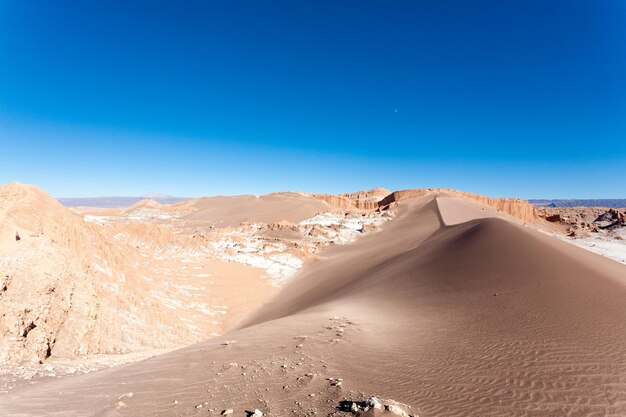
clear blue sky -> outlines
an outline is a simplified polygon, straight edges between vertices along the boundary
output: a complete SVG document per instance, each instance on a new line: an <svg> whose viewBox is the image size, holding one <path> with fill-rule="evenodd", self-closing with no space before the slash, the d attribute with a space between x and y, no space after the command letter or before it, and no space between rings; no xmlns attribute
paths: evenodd
<svg viewBox="0 0 626 417"><path fill-rule="evenodd" d="M626 198L626 2L620 0L580 1L284 1L110 2L1 0L0 5L0 184L16 180L36 184L56 196L140 195L151 191L182 196L271 192L279 190L341 192L377 186L390 188L449 187L496 196L519 196L527 198Z"/></svg>

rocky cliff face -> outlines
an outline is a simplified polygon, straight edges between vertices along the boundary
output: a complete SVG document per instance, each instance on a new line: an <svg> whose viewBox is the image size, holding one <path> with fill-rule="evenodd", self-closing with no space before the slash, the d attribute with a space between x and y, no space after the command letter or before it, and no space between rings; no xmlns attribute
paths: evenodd
<svg viewBox="0 0 626 417"><path fill-rule="evenodd" d="M379 201L386 197L386 196L390 194L389 190L382 188L375 188L375 189L353 192L355 193L349 193L341 194L341 196L349 199L353 201L357 209L368 210L376 210L379 206Z"/></svg>
<svg viewBox="0 0 626 417"><path fill-rule="evenodd" d="M472 199L481 203L487 205L521 220L527 222L533 222L538 220L539 216L536 208L525 200L514 198L492 198L470 193L456 191L460 196Z"/></svg>
<svg viewBox="0 0 626 417"><path fill-rule="evenodd" d="M540 207L538 209L539 215L547 221L567 228L567 232L571 237L588 235L590 232L594 233L609 232L626 228L626 210L620 209L601 207Z"/></svg>
<svg viewBox="0 0 626 417"><path fill-rule="evenodd" d="M105 330L97 323L107 318L105 291L114 279L98 270L112 267L109 263L118 263L123 255L113 253L109 245L99 239L93 225L86 224L80 216L72 213L55 200L34 187L13 183L0 189L0 272L0 335L0 361L13 362L44 359L54 352L71 355L92 352L107 342L100 332L116 332L116 320ZM99 259L100 264L95 264L93 259Z"/></svg>
<svg viewBox="0 0 626 417"><path fill-rule="evenodd" d="M536 208L524 200L515 198L495 198L487 197L476 194L449 189L430 188L422 189L411 189L395 191L382 196L387 190L379 188L373 190L342 194L337 196L331 195L315 195L332 204L340 204L346 208L350 207L365 210L374 210L407 199L420 197L430 193L442 193L471 199L494 208L526 222L533 222L540 219Z"/></svg>
<svg viewBox="0 0 626 417"><path fill-rule="evenodd" d="M336 207L340 209L352 209L357 208L356 201L342 195L326 194L313 194L313 196L324 201L332 206Z"/></svg>
<svg viewBox="0 0 626 417"><path fill-rule="evenodd" d="M336 194L314 194L314 197L321 199L331 205L342 209L375 210L380 206L379 202L385 197L390 194L389 190L382 188L375 188L375 189L359 191L351 193Z"/></svg>

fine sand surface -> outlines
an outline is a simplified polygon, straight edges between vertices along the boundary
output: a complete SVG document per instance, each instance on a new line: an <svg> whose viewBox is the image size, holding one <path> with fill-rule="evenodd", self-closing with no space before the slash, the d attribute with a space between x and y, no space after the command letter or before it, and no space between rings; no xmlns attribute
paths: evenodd
<svg viewBox="0 0 626 417"><path fill-rule="evenodd" d="M227 335L140 362L89 374L28 383L0 396L0 416L211 416L232 408L236 417L257 409L270 416L351 415L342 409L344 400L357 401L373 396L402 403L412 416L625 416L626 408L626 266L532 230L472 201L434 193L399 203L397 217L376 234L366 236L351 245L334 247L324 253L325 259L309 265L268 304ZM366 415L384 415L378 410L370 410Z"/></svg>
<svg viewBox="0 0 626 417"><path fill-rule="evenodd" d="M203 223L211 223L218 227L238 226L242 221L252 223L259 222L268 223L285 221L296 223L314 216L318 213L328 211L335 208L323 201L312 196L301 193L284 192L264 195L260 196L250 195L219 197L209 197L193 200L187 203L181 203L181 206L189 206L193 211L184 218L188 221L197 221Z"/></svg>

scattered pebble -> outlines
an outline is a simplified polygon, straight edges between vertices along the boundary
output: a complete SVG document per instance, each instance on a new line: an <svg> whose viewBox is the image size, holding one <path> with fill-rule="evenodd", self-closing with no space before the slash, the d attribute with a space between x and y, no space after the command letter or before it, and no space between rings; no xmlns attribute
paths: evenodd
<svg viewBox="0 0 626 417"><path fill-rule="evenodd" d="M393 414L396 415L403 417L409 417L409 414L400 407L396 405L392 404L386 406L387 410L388 411Z"/></svg>
<svg viewBox="0 0 626 417"><path fill-rule="evenodd" d="M374 409L382 409L382 405L379 399L375 397L370 397L366 402L367 406Z"/></svg>

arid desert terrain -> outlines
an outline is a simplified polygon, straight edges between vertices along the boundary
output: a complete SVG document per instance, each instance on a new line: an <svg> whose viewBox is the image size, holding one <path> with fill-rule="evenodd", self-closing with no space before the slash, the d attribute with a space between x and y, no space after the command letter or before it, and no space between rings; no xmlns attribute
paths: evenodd
<svg viewBox="0 0 626 417"><path fill-rule="evenodd" d="M371 190L337 195L294 192L198 198L164 204L148 199L123 208L67 207L35 186L11 183L0 187L0 416L335 416L626 416L626 220L625 209L594 207L536 207L521 199L493 198L449 189Z"/></svg>

